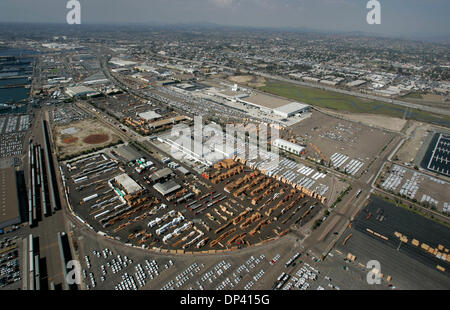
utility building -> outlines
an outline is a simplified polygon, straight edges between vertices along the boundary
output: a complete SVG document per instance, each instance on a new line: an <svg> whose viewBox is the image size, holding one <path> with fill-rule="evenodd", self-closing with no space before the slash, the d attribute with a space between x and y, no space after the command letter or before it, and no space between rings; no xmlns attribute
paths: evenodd
<svg viewBox="0 0 450 310"><path fill-rule="evenodd" d="M299 155L305 150L305 147L290 142L282 139L275 139L272 144L280 149L281 149L294 154Z"/></svg>

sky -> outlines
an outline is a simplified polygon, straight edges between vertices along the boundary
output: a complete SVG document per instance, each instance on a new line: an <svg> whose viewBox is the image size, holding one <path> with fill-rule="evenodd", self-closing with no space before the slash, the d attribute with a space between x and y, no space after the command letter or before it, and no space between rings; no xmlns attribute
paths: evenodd
<svg viewBox="0 0 450 310"><path fill-rule="evenodd" d="M78 0L81 5L81 24L103 24L148 23L152 24L209 23L221 25L281 28L306 28L311 30L349 32L358 31L390 36L416 37L425 36L450 36L450 0L378 0L381 5L381 25L367 25L366 16L369 11L366 7L368 0ZM65 23L68 10L66 6L68 0L0 0L0 22Z"/></svg>

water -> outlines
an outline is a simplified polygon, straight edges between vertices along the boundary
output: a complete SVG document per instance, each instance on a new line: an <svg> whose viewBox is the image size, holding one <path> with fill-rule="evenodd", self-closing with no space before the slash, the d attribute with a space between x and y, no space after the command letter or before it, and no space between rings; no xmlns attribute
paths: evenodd
<svg viewBox="0 0 450 310"><path fill-rule="evenodd" d="M27 78L32 76L32 70L33 59L29 57L22 58L18 56L36 54L34 51L18 49L6 49L0 49L0 114L9 113L14 113L23 112L26 108L27 100L30 95L30 88L25 87L24 85L31 85L31 80ZM7 86L23 85L19 87L9 87Z"/></svg>
<svg viewBox="0 0 450 310"><path fill-rule="evenodd" d="M18 103L23 100L25 100L29 97L30 93L30 89L28 89L24 87L16 87L12 88L0 88L0 104L13 103Z"/></svg>

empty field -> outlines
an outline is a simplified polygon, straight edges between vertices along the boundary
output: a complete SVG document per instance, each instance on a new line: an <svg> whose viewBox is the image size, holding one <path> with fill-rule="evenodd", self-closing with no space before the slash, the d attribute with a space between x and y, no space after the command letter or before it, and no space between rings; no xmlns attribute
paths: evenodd
<svg viewBox="0 0 450 310"><path fill-rule="evenodd" d="M348 164L353 160L363 163L359 170L355 172L355 175L366 169L371 160L394 138L396 134L369 127L353 122L329 116L319 112L313 112L312 116L296 125L291 127L293 135L295 135L297 142L306 146L307 156L318 159L320 159L317 149L326 157L326 161L332 161L333 166L343 171Z"/></svg>
<svg viewBox="0 0 450 310"><path fill-rule="evenodd" d="M54 132L56 143L58 158L64 158L92 150L97 148L106 147L107 145L119 143L120 139L117 135L113 134L111 130L103 126L98 122L94 120L83 120L81 121L62 126L58 126L54 127Z"/></svg>

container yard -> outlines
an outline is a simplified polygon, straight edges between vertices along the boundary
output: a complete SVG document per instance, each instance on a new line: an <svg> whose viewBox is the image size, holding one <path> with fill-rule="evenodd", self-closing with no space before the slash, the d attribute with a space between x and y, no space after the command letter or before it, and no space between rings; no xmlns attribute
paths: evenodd
<svg viewBox="0 0 450 310"><path fill-rule="evenodd" d="M305 225L323 208L324 197L299 186L293 186L285 180L278 180L246 166L237 158L222 160L201 175L185 173L180 167L188 170L169 158L152 158L143 156L131 162L123 162L118 159L113 159L104 152L68 161L61 167L69 205L84 223L100 233L133 245L146 248L179 252L201 251L212 252L226 250L233 250L266 242L281 237L293 228Z"/></svg>
<svg viewBox="0 0 450 310"><path fill-rule="evenodd" d="M337 198L340 192L345 189L346 184L334 175L325 171L318 170L317 167L312 168L310 165L298 162L292 159L284 157L271 151L267 151L262 148L258 149L258 156L254 156L250 158L246 158L248 149L252 147L249 142L245 142L238 137L236 147L232 150L225 149L220 146L226 145L227 138L221 141L215 136L209 139L207 145L211 146L203 149L203 154L195 153L201 148L196 148L195 143L193 149L189 149L183 146L190 145L189 137L184 136L178 137L174 136L170 133L161 133L153 143L164 152L169 153L183 163L189 166L202 175L206 168L213 165L223 159L232 158L233 154L237 154L242 164L249 169L254 169L269 177L290 185L307 194L311 194L322 201L321 202L327 206L331 206ZM348 172L356 174L360 169L362 165L349 161Z"/></svg>

